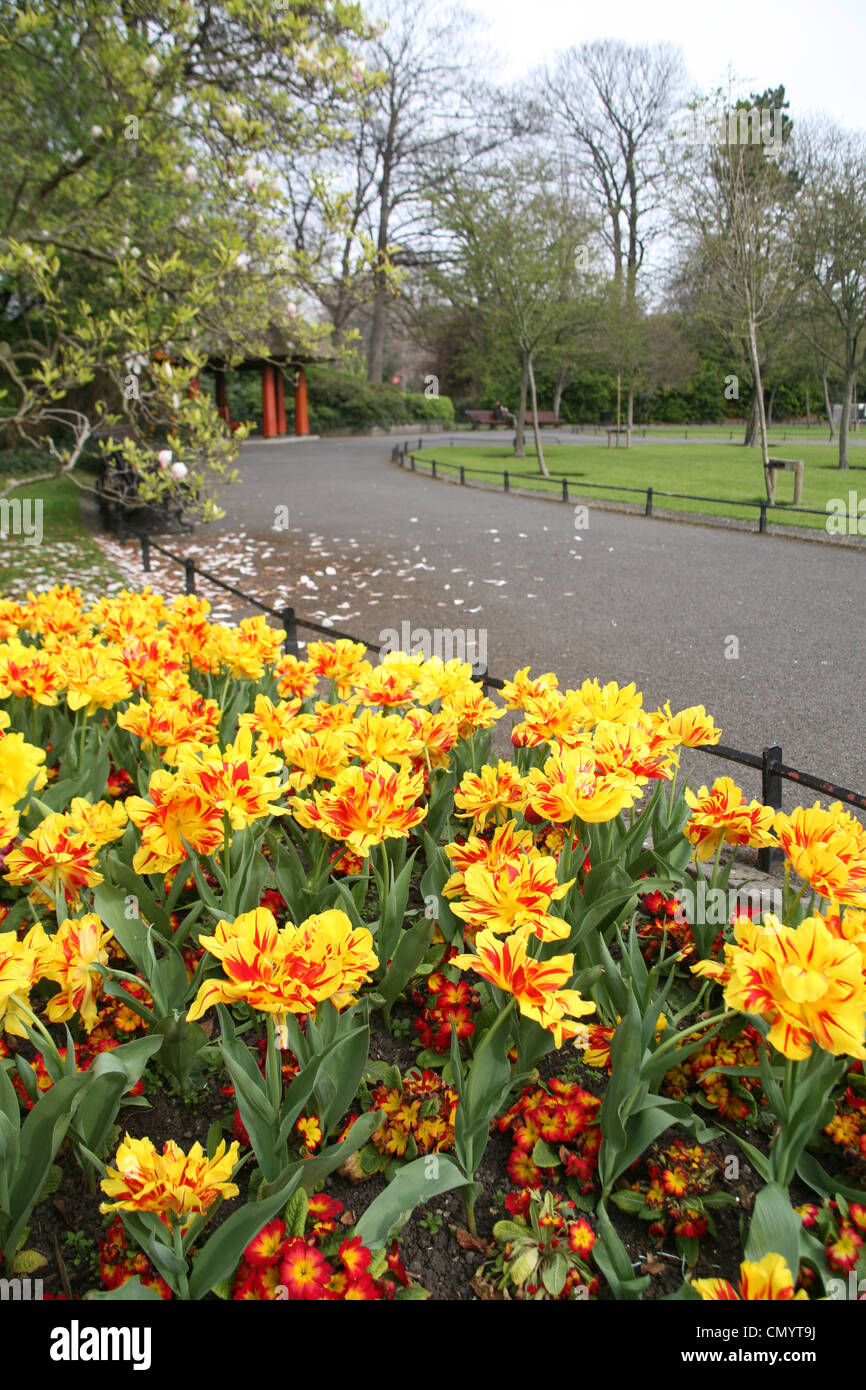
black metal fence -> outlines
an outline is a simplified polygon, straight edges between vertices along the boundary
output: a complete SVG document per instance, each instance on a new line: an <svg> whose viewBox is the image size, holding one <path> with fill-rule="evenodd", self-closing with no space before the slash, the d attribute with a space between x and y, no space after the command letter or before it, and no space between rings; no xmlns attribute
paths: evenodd
<svg viewBox="0 0 866 1390"><path fill-rule="evenodd" d="M512 483L526 479L532 482L534 491L541 491L546 495L559 491L561 502L573 501L588 489L639 495L644 499L644 516L653 517L654 502L662 498L707 502L728 506L759 509L758 533L765 534L768 530L768 511L821 516L826 524L828 514L826 508L822 510L760 500L756 501L671 492L649 486L641 487L571 480L572 490L570 494L568 477L561 475L545 476L539 473L524 473L512 470L478 469L442 460L416 460L414 451L410 453L408 441L403 446L395 445L392 450L392 462L415 471L428 471L433 478L440 476L440 470L451 470L459 476L459 483L465 486L467 477L474 475L489 482L501 479L503 491L508 493ZM419 438L418 451L424 446Z"/></svg>
<svg viewBox="0 0 866 1390"><path fill-rule="evenodd" d="M366 639L298 616L293 606L273 607L199 566L195 560L176 554L141 534L140 541L143 570L150 573L151 551L157 551L184 569L186 594L195 594L197 576L278 620L286 634L283 644L284 653L299 656L298 627L321 634L330 639L343 639L362 644L369 651L379 655L383 646ZM782 761L782 748L774 744L764 748L760 756L720 744L700 747L699 752L759 770L761 774L762 803L777 810L782 810L782 779L816 791L828 798L844 802L866 812L866 796L789 766ZM506 681L485 671L477 676L483 688L502 690ZM763 849L758 851L758 868L765 872L769 871L775 850Z"/></svg>

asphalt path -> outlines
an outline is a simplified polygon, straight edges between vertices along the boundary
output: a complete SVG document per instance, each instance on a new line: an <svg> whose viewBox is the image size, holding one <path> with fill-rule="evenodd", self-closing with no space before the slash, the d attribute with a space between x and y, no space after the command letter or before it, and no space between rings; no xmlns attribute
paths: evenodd
<svg viewBox="0 0 866 1390"><path fill-rule="evenodd" d="M607 511L590 504L586 520L570 505L548 499L467 488L407 472L389 463L393 439L370 437L316 441L249 441L238 461L242 482L223 493L228 516L216 530L267 545L268 573L282 575L281 595L304 616L380 642L388 629L427 629L435 645L437 631L458 630L486 645L488 671L509 678L518 667L557 672L562 687L580 684L586 677L637 683L650 710L670 699L673 709L702 702L722 726L724 743L753 752L778 742L787 763L866 794L866 753L864 608L866 560L860 551L778 536ZM750 795L760 794L757 775L701 754L688 754L691 783L731 774ZM816 799L786 783L785 806ZM239 584L261 594L274 585L237 578Z"/></svg>

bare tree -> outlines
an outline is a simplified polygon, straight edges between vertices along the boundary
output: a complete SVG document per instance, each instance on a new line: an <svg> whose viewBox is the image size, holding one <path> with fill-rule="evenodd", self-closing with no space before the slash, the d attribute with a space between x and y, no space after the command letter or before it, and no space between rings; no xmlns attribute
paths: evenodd
<svg viewBox="0 0 866 1390"><path fill-rule="evenodd" d="M741 345L750 369L768 497L771 489L760 336L772 328L792 302L797 282L791 221L798 180L792 164L790 143L784 138L770 151L769 146L735 139L692 145L681 160L674 207L676 218L687 239L687 253L700 275L702 312ZM710 119L704 123L708 129L724 128L727 113L708 103ZM782 128L787 135L790 123Z"/></svg>
<svg viewBox="0 0 866 1390"><path fill-rule="evenodd" d="M655 219L665 175L665 144L670 124L680 102L684 77L681 54L670 45L635 47L612 39L589 42L562 55L554 69L545 75L544 90L555 124L572 159L577 184L602 214L602 235L610 255L623 320L637 322L637 283L649 242L657 228ZM629 363L627 355L623 364L628 380L628 425L632 424L636 363Z"/></svg>
<svg viewBox="0 0 866 1390"><path fill-rule="evenodd" d="M827 363L842 379L842 409L839 427L839 469L849 468L849 429L856 379L866 357L866 136L832 128L816 131L805 141L807 169L806 193L801 201L798 240L801 265L807 279L809 298L803 328L820 359L826 404L832 432L832 418L827 387Z"/></svg>
<svg viewBox="0 0 866 1390"><path fill-rule="evenodd" d="M342 248L338 284L346 286L352 238L366 243L373 264L364 297L373 303L366 357L369 379L382 381L389 308L396 295L395 269L417 266L429 257L432 232L426 219L429 207L424 198L433 186L459 177L506 138L513 125L506 106L491 100L477 74L486 65L477 31L478 18L452 5L429 0L379 0L367 14L380 30L368 49L367 66L380 75L360 117L351 128L349 140L338 147L345 195L350 207L349 232ZM344 319L352 313L351 294L338 299L338 311Z"/></svg>

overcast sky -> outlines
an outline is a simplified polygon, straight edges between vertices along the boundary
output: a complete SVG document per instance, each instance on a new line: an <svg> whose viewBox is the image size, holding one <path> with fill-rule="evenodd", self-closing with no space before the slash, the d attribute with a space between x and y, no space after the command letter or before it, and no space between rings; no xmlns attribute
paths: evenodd
<svg viewBox="0 0 866 1390"><path fill-rule="evenodd" d="M844 126L866 128L866 0L778 0L774 3L736 0L618 0L603 5L571 0L465 0L466 8L479 12L491 21L490 38L504 61L496 77L502 80L516 80L560 50L592 39L612 37L635 44L667 41L680 46L696 89L708 91L726 83L729 67L742 79L743 92L784 84L793 119L822 111Z"/></svg>

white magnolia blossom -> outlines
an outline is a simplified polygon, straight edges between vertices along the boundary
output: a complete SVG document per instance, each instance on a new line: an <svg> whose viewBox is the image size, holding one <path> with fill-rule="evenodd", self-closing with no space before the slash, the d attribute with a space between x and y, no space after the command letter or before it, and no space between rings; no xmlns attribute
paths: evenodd
<svg viewBox="0 0 866 1390"><path fill-rule="evenodd" d="M149 76L154 77L159 70L160 66L159 61L154 54L150 54L144 61L142 66Z"/></svg>
<svg viewBox="0 0 866 1390"><path fill-rule="evenodd" d="M242 252L235 257L235 265L237 269L242 270L247 269L251 262L251 257L248 253Z"/></svg>
<svg viewBox="0 0 866 1390"><path fill-rule="evenodd" d="M167 469L172 465L173 451L169 449L162 449L157 456L157 460L160 468Z"/></svg>
<svg viewBox="0 0 866 1390"><path fill-rule="evenodd" d="M247 188L254 192L257 190L264 178L264 171L252 166L248 166L244 172L244 182Z"/></svg>
<svg viewBox="0 0 866 1390"><path fill-rule="evenodd" d="M238 104L234 103L226 107L226 114L229 119L233 121L239 120L242 114L241 108Z"/></svg>
<svg viewBox="0 0 866 1390"><path fill-rule="evenodd" d="M90 133L93 139L97 139L103 135L103 128L97 124L91 126Z"/></svg>
<svg viewBox="0 0 866 1390"><path fill-rule="evenodd" d="M175 480L181 480L188 475L188 469L184 463L180 461L176 461L171 467L171 471L172 475Z"/></svg>
<svg viewBox="0 0 866 1390"><path fill-rule="evenodd" d="M307 44L299 45L295 53L295 57L299 64L307 65L311 64L317 60L319 56L319 49L318 42L314 39L311 44Z"/></svg>
<svg viewBox="0 0 866 1390"><path fill-rule="evenodd" d="M192 184L196 182L198 176L196 167L192 162L186 166L183 172L183 177L187 183Z"/></svg>

